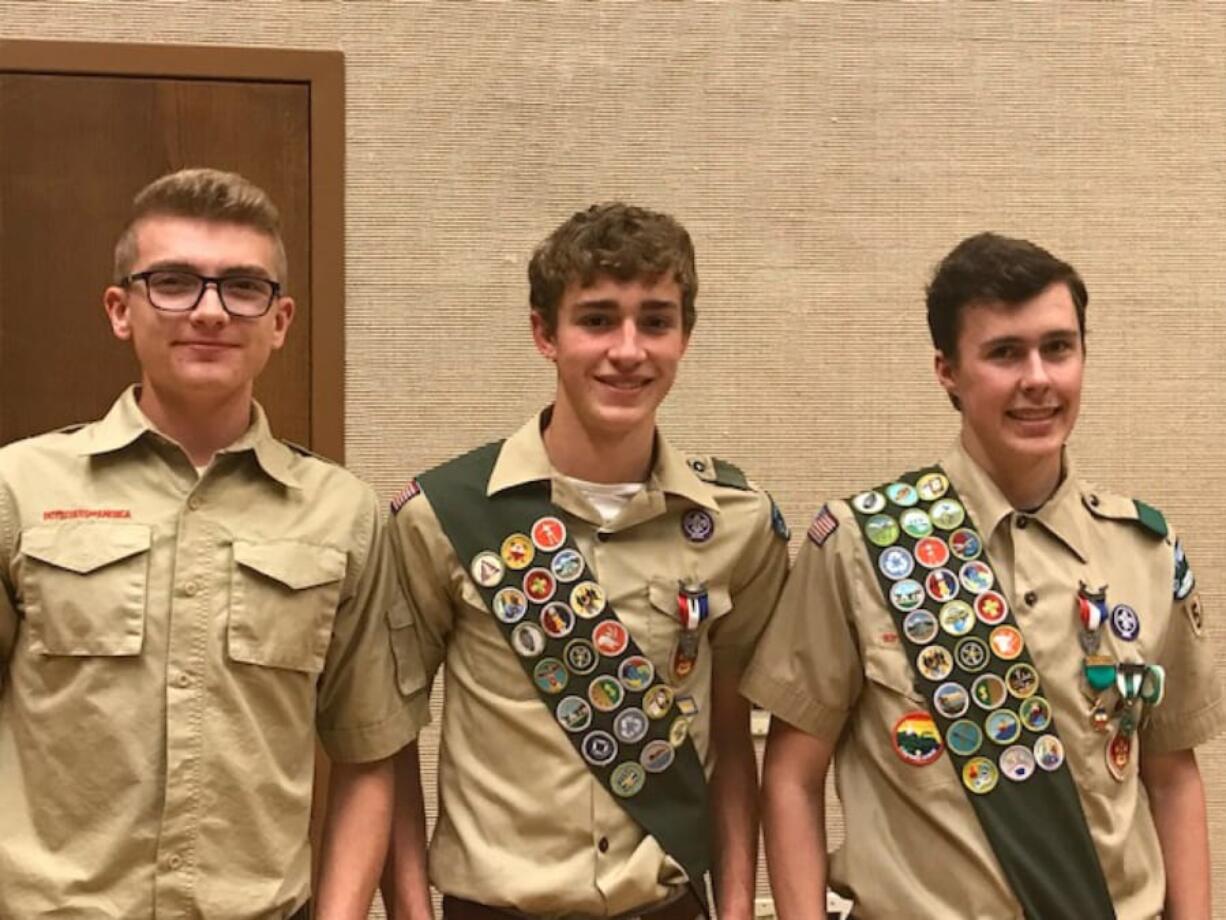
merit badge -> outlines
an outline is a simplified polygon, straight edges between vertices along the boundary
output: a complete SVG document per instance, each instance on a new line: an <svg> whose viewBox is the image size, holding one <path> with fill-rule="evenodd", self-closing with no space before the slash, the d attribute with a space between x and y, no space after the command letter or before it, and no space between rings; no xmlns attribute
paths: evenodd
<svg viewBox="0 0 1226 920"><path fill-rule="evenodd" d="M1118 604L1111 609L1110 622L1112 630L1118 638L1124 641L1131 642L1136 640L1140 631L1140 621L1136 612L1132 607L1122 604Z"/></svg>
<svg viewBox="0 0 1226 920"><path fill-rule="evenodd" d="M527 568L533 560L535 555L535 549L530 539L525 535L518 533L508 536L503 542L501 548L501 556L509 568L518 570Z"/></svg>
<svg viewBox="0 0 1226 920"><path fill-rule="evenodd" d="M644 694L643 707L646 714L652 719L659 719L665 716L670 710L674 701L674 692L671 687L660 683Z"/></svg>
<svg viewBox="0 0 1226 920"><path fill-rule="evenodd" d="M920 583L912 579L904 579L893 584L890 589L890 600L892 605L901 612L909 612L919 607L924 601L924 590Z"/></svg>
<svg viewBox="0 0 1226 920"><path fill-rule="evenodd" d="M1036 669L1030 664L1022 662L1013 665L1007 670L1005 679L1008 690L1011 695L1020 700L1033 696L1038 691L1039 679Z"/></svg>
<svg viewBox="0 0 1226 920"><path fill-rule="evenodd" d="M933 695L933 704L938 713L947 719L956 719L965 714L969 706L969 698L965 687L955 682L946 682L937 688Z"/></svg>
<svg viewBox="0 0 1226 920"><path fill-rule="evenodd" d="M908 640L917 645L925 645L936 636L938 627L936 617L927 610L915 610L907 614L903 621L903 631Z"/></svg>
<svg viewBox="0 0 1226 920"><path fill-rule="evenodd" d="M974 612L969 604L959 599L954 599L943 605L940 611L940 621L942 629L948 634L956 637L968 634L974 627L976 620Z"/></svg>
<svg viewBox="0 0 1226 920"><path fill-rule="evenodd" d="M882 514L878 514L869 518L864 525L864 532L870 542L879 547L883 548L891 545L897 541L900 534L898 522L892 517Z"/></svg>
<svg viewBox="0 0 1226 920"><path fill-rule="evenodd" d="M941 472L931 472L920 477L916 484L916 488L920 497L925 501L931 502L941 498L949 489L949 480Z"/></svg>
<svg viewBox="0 0 1226 920"><path fill-rule="evenodd" d="M1030 778L1034 773L1036 766L1036 759L1030 748L1020 745L1015 745L1008 748L1000 755L999 762L1001 773L1007 778L1016 782L1020 782Z"/></svg>
<svg viewBox="0 0 1226 920"><path fill-rule="evenodd" d="M925 586L928 594L935 602L942 603L948 601L956 597L959 587L958 577L948 569L938 568L929 573L925 580Z"/></svg>
<svg viewBox="0 0 1226 920"><path fill-rule="evenodd" d="M590 733L582 740L581 749L584 758L590 763L597 766L603 766L612 762L617 756L618 746L612 735L604 731L598 730Z"/></svg>
<svg viewBox="0 0 1226 920"><path fill-rule="evenodd" d="M688 737L689 731L689 719L682 716L674 720L669 729L669 743L675 748L680 748Z"/></svg>
<svg viewBox="0 0 1226 920"><path fill-rule="evenodd" d="M551 637L557 639L563 638L572 632L575 624L575 617L571 609L561 602L554 602L547 605L541 612L539 619L544 632Z"/></svg>
<svg viewBox="0 0 1226 920"><path fill-rule="evenodd" d="M1121 782L1125 779L1132 751L1133 743L1132 736L1116 730L1110 737L1106 745L1106 761L1108 770L1114 779Z"/></svg>
<svg viewBox="0 0 1226 920"><path fill-rule="evenodd" d="M396 514L408 501L420 493L421 489L420 485L416 479L412 479L390 502L390 509L392 514Z"/></svg>
<svg viewBox="0 0 1226 920"><path fill-rule="evenodd" d="M532 623L521 623L513 629L511 636L511 643L514 649L523 657L535 657L543 652L545 647L545 636L539 627Z"/></svg>
<svg viewBox="0 0 1226 920"><path fill-rule="evenodd" d="M665 771L673 762L675 758L675 749L666 740L654 740L645 745L640 756L640 762L648 773L660 773Z"/></svg>
<svg viewBox="0 0 1226 920"><path fill-rule="evenodd" d="M999 675L992 673L985 673L977 677L972 684L971 692L976 704L985 710L993 710L998 708L1006 701L1007 691L1004 681Z"/></svg>
<svg viewBox="0 0 1226 920"><path fill-rule="evenodd" d="M873 490L858 494L851 501L852 507L857 511L866 515L872 515L881 512L886 506L886 497L879 492Z"/></svg>
<svg viewBox="0 0 1226 920"><path fill-rule="evenodd" d="M494 596L492 606L495 617L502 622L508 624L516 623L524 617L527 611L527 600L525 596L519 589L512 587L507 587L498 591Z"/></svg>
<svg viewBox="0 0 1226 920"><path fill-rule="evenodd" d="M949 542L951 550L954 556L963 561L971 561L977 559L982 554L982 543L978 535L970 529L960 529L955 531L950 535Z"/></svg>
<svg viewBox="0 0 1226 920"><path fill-rule="evenodd" d="M1184 600L1189 596L1195 587L1195 577L1187 560L1181 539L1177 537L1174 547L1174 562L1173 595L1176 600Z"/></svg>
<svg viewBox="0 0 1226 920"><path fill-rule="evenodd" d="M675 701L679 713L684 716L691 717L697 714L699 710L698 704L691 694L677 696Z"/></svg>
<svg viewBox="0 0 1226 920"><path fill-rule="evenodd" d="M475 583L483 587L494 587L502 581L505 571L504 561L496 554L490 551L484 551L475 556L470 566L470 572Z"/></svg>
<svg viewBox="0 0 1226 920"><path fill-rule="evenodd" d="M914 559L906 549L900 546L893 546L884 550L878 558L878 567L885 576L893 580L898 580L909 576L914 568Z"/></svg>
<svg viewBox="0 0 1226 920"><path fill-rule="evenodd" d="M1024 643L1020 631L1012 625L1001 625L993 629L989 637L989 643L996 656L1004 660L1014 660L1021 655Z"/></svg>
<svg viewBox="0 0 1226 920"><path fill-rule="evenodd" d="M977 617L985 624L993 626L1001 623L1007 617L1007 607L1004 597L997 592L989 590L979 595L974 602L974 606Z"/></svg>
<svg viewBox="0 0 1226 920"><path fill-rule="evenodd" d="M570 604L575 613L586 619L596 618L605 609L606 599L604 590L597 584L591 581L585 581L575 585L570 594Z"/></svg>
<svg viewBox="0 0 1226 920"><path fill-rule="evenodd" d="M625 688L631 691L638 692L642 691L649 687L654 677L654 666L646 657L639 655L633 655L623 660L618 669L618 678Z"/></svg>
<svg viewBox="0 0 1226 920"><path fill-rule="evenodd" d="M566 537L566 527L558 517L547 516L539 519L531 526L531 540L537 548L544 552L553 552L564 544Z"/></svg>
<svg viewBox="0 0 1226 920"><path fill-rule="evenodd" d="M920 508L910 508L903 511L899 517L899 525L905 533L917 540L931 535L933 531L932 522L927 513Z"/></svg>
<svg viewBox="0 0 1226 920"><path fill-rule="evenodd" d="M971 756L980 749L983 739L982 731L976 723L967 719L959 719L949 726L946 733L945 741L948 748L956 754L965 757Z"/></svg>
<svg viewBox="0 0 1226 920"><path fill-rule="evenodd" d="M989 566L981 561L972 561L964 563L960 571L960 581L968 592L977 595L991 589L994 581L994 576Z"/></svg>
<svg viewBox="0 0 1226 920"><path fill-rule="evenodd" d="M904 508L916 505L919 500L919 494L915 487L906 482L893 482L885 487L885 495L894 504Z"/></svg>
<svg viewBox="0 0 1226 920"><path fill-rule="evenodd" d="M634 744L640 741L646 736L649 725L647 717L641 709L631 707L624 710L617 715L614 720L614 733L619 741L625 744Z"/></svg>
<svg viewBox="0 0 1226 920"><path fill-rule="evenodd" d="M942 681L951 674L954 666L953 657L949 650L939 645L932 645L920 650L916 660L916 669L927 679L934 682Z"/></svg>
<svg viewBox="0 0 1226 920"><path fill-rule="evenodd" d="M611 712L619 707L624 697L624 690L616 679L608 675L602 675L594 678L588 687L588 697L593 706L601 712Z"/></svg>
<svg viewBox="0 0 1226 920"><path fill-rule="evenodd" d="M789 541L791 533L783 514L772 497L770 500L771 510L771 521L772 531L781 539L785 541Z"/></svg>
<svg viewBox="0 0 1226 920"><path fill-rule="evenodd" d="M615 768L610 778L610 788L617 795L624 798L634 796L643 788L645 781L645 770L638 762L624 762Z"/></svg>
<svg viewBox="0 0 1226 920"><path fill-rule="evenodd" d="M905 715L895 724L891 741L895 751L904 762L913 766L926 766L938 759L943 749L941 737L934 720L927 712L915 711Z"/></svg>
<svg viewBox="0 0 1226 920"><path fill-rule="evenodd" d="M563 728L569 732L576 733L586 730L592 722L592 708L586 701L577 696L566 696L559 704L556 711L556 718Z"/></svg>
<svg viewBox="0 0 1226 920"><path fill-rule="evenodd" d="M555 658L544 658L535 665L533 672L533 679L538 688L544 693L555 694L560 693L567 685L569 676L562 662Z"/></svg>
<svg viewBox="0 0 1226 920"><path fill-rule="evenodd" d="M1010 745L1020 736L1022 730L1020 721L1015 713L1008 709L997 709L989 714L985 721L985 733L990 740L999 745Z"/></svg>
<svg viewBox="0 0 1226 920"><path fill-rule="evenodd" d="M934 525L942 530L951 531L961 526L965 520L965 509L957 500L950 498L943 498L932 504L928 512Z"/></svg>
<svg viewBox="0 0 1226 920"><path fill-rule="evenodd" d="M951 552L945 542L938 538L929 536L919 540L914 549L915 558L927 568L932 569L944 566L948 562Z"/></svg>
<svg viewBox="0 0 1226 920"><path fill-rule="evenodd" d="M598 662L598 656L592 644L584 639L572 639L565 647L563 654L566 663L572 672L578 675L586 675L595 670Z"/></svg>
<svg viewBox="0 0 1226 920"><path fill-rule="evenodd" d="M714 520L710 512L704 509L695 508L689 510L682 516L681 523L682 531L687 540L693 543L703 543L710 539L714 532L715 526Z"/></svg>
<svg viewBox="0 0 1226 920"><path fill-rule="evenodd" d="M998 784L999 774L997 767L985 757L979 756L972 758L965 763L962 769L962 778L964 786L972 792L980 795L989 793Z"/></svg>
<svg viewBox="0 0 1226 920"><path fill-rule="evenodd" d="M1040 696L1032 696L1023 700L1019 707L1019 715L1022 722L1028 730L1038 733L1045 730L1049 727L1052 717L1051 707L1047 700Z"/></svg>
<svg viewBox="0 0 1226 920"><path fill-rule="evenodd" d="M1146 666L1146 672L1140 690L1140 697L1143 702L1151 707L1159 705L1163 701L1165 690L1165 670L1161 665L1151 664Z"/></svg>
<svg viewBox="0 0 1226 920"><path fill-rule="evenodd" d="M523 582L524 593L534 602L539 604L544 603L552 597L556 588L556 580L549 570L542 568L533 568L528 571L524 577Z"/></svg>
<svg viewBox="0 0 1226 920"><path fill-rule="evenodd" d="M958 665L961 669L969 673L978 673L986 667L990 659L990 655L987 645L982 639L972 636L967 636L956 643L954 655Z"/></svg>
<svg viewBox="0 0 1226 920"><path fill-rule="evenodd" d="M583 572L585 565L583 558L580 553L573 549L562 549L552 559L550 563L551 572L559 582L570 583L575 581Z"/></svg>
<svg viewBox="0 0 1226 920"><path fill-rule="evenodd" d="M629 635L625 626L616 620L604 620L595 627L592 634L592 640L598 652L606 657L617 657L624 653L628 645Z"/></svg>
<svg viewBox="0 0 1226 920"><path fill-rule="evenodd" d="M807 532L807 538L819 547L838 529L838 519L829 511L828 506L824 505L815 516Z"/></svg>
<svg viewBox="0 0 1226 920"><path fill-rule="evenodd" d="M1040 768L1048 772L1055 772L1063 763L1065 758L1063 745L1057 736L1048 734L1042 736L1036 740L1033 749L1037 764Z"/></svg>
<svg viewBox="0 0 1226 920"><path fill-rule="evenodd" d="M1083 660L1083 671L1087 684L1093 690L1100 693L1114 685L1116 677L1116 663L1111 657L1103 655L1087 655Z"/></svg>

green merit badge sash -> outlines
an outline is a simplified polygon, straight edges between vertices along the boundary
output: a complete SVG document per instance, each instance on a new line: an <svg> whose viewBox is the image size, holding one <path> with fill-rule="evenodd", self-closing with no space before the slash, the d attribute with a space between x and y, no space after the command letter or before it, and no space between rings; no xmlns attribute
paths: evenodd
<svg viewBox="0 0 1226 920"><path fill-rule="evenodd" d="M986 836L1027 918L1038 920L1097 920L1116 916L1037 669L987 556L984 542L947 476L938 466L908 474L883 487L856 495L850 501L884 595L930 711L909 713L893 728L895 749L906 762L921 766L934 762L945 749L960 776Z"/></svg>
<svg viewBox="0 0 1226 920"><path fill-rule="evenodd" d="M688 735L688 719L677 707L671 685L656 679L655 668L617 617L551 501L548 482L527 483L487 497L486 488L502 444L497 442L471 452L418 477L416 482L427 495L443 529L540 697L587 766L625 811L680 864L705 911L710 914L707 885L711 862L706 778L698 755Z"/></svg>

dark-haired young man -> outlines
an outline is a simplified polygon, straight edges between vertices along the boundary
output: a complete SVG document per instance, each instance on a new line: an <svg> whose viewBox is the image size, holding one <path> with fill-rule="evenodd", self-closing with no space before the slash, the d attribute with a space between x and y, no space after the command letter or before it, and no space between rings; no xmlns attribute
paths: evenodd
<svg viewBox="0 0 1226 920"><path fill-rule="evenodd" d="M1226 717L1193 577L1182 548L1160 513L1143 503L1091 488L1077 478L1064 448L1080 409L1087 289L1071 266L1028 241L983 234L964 240L940 263L926 293L937 378L961 413L961 438L939 463L823 507L813 521L774 618L742 683L743 692L773 713L764 780L768 862L779 915L784 920L823 917L826 885L854 901L853 917L880 918L1209 918L1209 871L1204 792L1192 749L1219 731ZM827 865L823 790L832 758L846 819L846 840Z"/></svg>
<svg viewBox="0 0 1226 920"><path fill-rule="evenodd" d="M736 693L739 677L778 595L787 565L786 528L770 500L730 465L709 456L683 456L656 431L656 410L669 391L694 326L697 283L691 237L672 217L624 204L607 204L577 213L540 245L529 264L533 341L558 372L553 404L510 437L418 477L394 502L393 539L431 674L446 661L438 822L430 852L430 879L444 895L443 914L453 920L646 915L691 920L709 907L711 886L722 916L744 920L752 915L757 783L746 702ZM390 884L398 918L427 916L418 765L408 756L401 772Z"/></svg>
<svg viewBox="0 0 1226 920"><path fill-rule="evenodd" d="M254 381L288 332L295 304L284 291L286 264L277 211L265 192L235 173L192 168L161 177L140 192L115 251L115 277L102 298L115 336L133 345L142 376L100 421L22 441L0 449L0 917L146 918L195 917L211 920L305 920L311 916L310 814L316 729L334 764L317 917L365 918L386 849L394 786L390 755L412 742L426 714L419 655L408 627L389 633L389 621L405 620L374 491L338 466L275 438L253 395Z"/></svg>

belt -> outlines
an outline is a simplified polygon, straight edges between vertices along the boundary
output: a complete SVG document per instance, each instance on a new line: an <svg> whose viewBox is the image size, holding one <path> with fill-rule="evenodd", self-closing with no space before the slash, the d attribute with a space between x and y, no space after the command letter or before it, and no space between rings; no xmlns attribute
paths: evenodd
<svg viewBox="0 0 1226 920"><path fill-rule="evenodd" d="M662 904L655 905L636 911L610 918L590 918L579 915L568 915L562 920L630 920L635 917L644 920L694 920L703 916L702 907L692 891L686 890L682 896ZM509 909L491 906L444 894L442 905L444 920L536 920L532 916Z"/></svg>

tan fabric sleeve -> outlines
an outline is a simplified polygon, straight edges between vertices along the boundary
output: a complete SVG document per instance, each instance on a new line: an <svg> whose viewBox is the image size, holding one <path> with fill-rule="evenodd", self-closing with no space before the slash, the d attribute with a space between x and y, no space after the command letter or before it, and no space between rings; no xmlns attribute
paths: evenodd
<svg viewBox="0 0 1226 920"><path fill-rule="evenodd" d="M338 608L325 667L319 684L317 722L321 743L332 759L345 762L365 762L388 757L412 741L429 718L423 671L411 614L395 580L384 526L376 498L372 492L357 525L361 531L355 538L356 548L349 558L352 588Z"/></svg>
<svg viewBox="0 0 1226 920"><path fill-rule="evenodd" d="M11 506L11 500L6 486L0 482L0 693L4 692L9 659L15 642L18 623L15 589L11 577L12 549L16 541L16 516Z"/></svg>
<svg viewBox="0 0 1226 920"><path fill-rule="evenodd" d="M740 690L747 698L790 724L831 743L836 741L863 685L863 666L851 620L851 593L848 581L859 535L849 511L835 512L841 524L820 546L808 536L803 541L772 618L743 679Z"/></svg>
<svg viewBox="0 0 1226 920"><path fill-rule="evenodd" d="M1174 598L1165 642L1158 663L1165 669L1166 681L1165 700L1153 709L1142 735L1142 750L1160 753L1191 749L1211 739L1226 726L1226 705L1220 676L1214 668L1214 646L1203 626L1205 614L1198 590L1193 590L1185 599Z"/></svg>
<svg viewBox="0 0 1226 920"><path fill-rule="evenodd" d="M710 641L717 678L739 681L772 614L787 574L788 564L787 542L775 533L771 521L771 501L765 493L755 493L757 502L746 552L732 579L731 586L732 611L712 625Z"/></svg>

